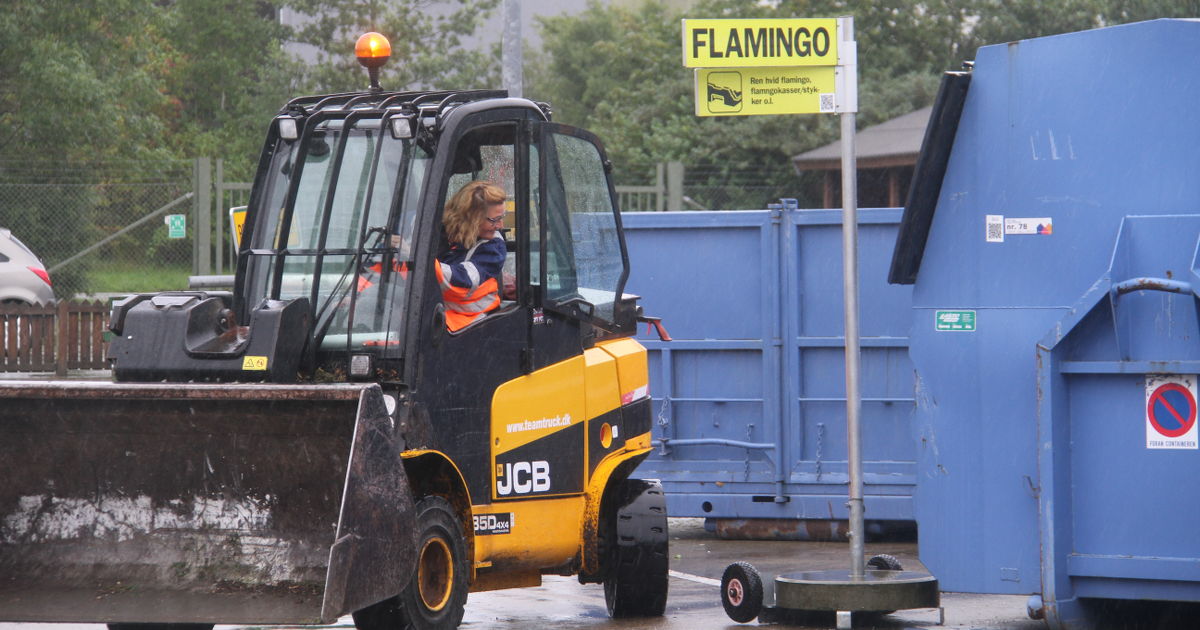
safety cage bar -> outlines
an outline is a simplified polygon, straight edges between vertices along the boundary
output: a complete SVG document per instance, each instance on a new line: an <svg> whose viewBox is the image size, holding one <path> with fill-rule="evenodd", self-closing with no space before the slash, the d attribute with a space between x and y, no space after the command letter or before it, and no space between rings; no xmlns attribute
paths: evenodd
<svg viewBox="0 0 1200 630"><path fill-rule="evenodd" d="M361 109L381 109L396 108L414 110L436 104L438 115L452 105L469 103L475 101L509 97L508 90L468 90L466 91L416 91L394 92L357 92L299 97L288 102L280 111L280 115L292 114L309 115L318 111ZM542 109L549 109L540 103Z"/></svg>

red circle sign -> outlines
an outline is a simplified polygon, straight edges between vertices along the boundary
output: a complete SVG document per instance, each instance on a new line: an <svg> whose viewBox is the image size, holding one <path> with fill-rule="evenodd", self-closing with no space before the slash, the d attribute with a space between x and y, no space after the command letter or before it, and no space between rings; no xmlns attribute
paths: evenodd
<svg viewBox="0 0 1200 630"><path fill-rule="evenodd" d="M1197 417L1197 404L1195 398L1187 387L1177 383L1167 383L1156 388L1149 398L1147 405L1147 418L1156 431L1165 437L1174 438L1182 436L1190 431L1195 424ZM1164 425L1164 420L1173 419L1178 423L1178 427L1170 428Z"/></svg>

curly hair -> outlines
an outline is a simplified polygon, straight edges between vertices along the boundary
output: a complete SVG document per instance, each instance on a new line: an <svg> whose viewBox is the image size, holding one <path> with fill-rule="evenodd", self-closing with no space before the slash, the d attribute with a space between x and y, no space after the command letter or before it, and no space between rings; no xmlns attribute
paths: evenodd
<svg viewBox="0 0 1200 630"><path fill-rule="evenodd" d="M488 181L476 180L465 185L450 198L444 207L443 222L446 236L449 242L470 246L476 242L480 223L486 215L488 206L505 202L506 194L502 188Z"/></svg>

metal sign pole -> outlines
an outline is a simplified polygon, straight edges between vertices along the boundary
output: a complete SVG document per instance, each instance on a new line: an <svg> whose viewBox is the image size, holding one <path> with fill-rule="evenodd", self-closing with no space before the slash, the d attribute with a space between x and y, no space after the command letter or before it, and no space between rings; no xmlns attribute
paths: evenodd
<svg viewBox="0 0 1200 630"><path fill-rule="evenodd" d="M821 67L802 77L773 70L768 75L755 75L756 69L729 69L725 63L721 72L709 72L692 61L703 47L734 40L733 34L725 38L713 33L737 33L736 27L747 21L729 20L683 21L685 65L696 67L697 115L752 115L774 113L718 99L716 108L712 105L713 95L724 85L731 96L741 95L745 77L750 105L775 105L775 93L752 86L805 81L816 90L809 101L792 103L790 113L835 113L840 115L843 215L843 269L848 487L849 536L851 561L849 570L812 570L780 574L774 577L774 604L764 607L762 579L754 567L741 561L727 566L721 581L722 604L730 618L743 623L758 617L763 622L787 621L791 611L834 611L839 630L852 628L854 612L939 607L940 597L937 580L930 574L903 570L896 558L882 554L866 560L861 442L861 418L857 194L857 170L855 146L857 99L857 47L854 37L853 17L836 17L837 38L826 39L825 51L837 53L832 77ZM828 34L834 27L825 19L802 31Z"/></svg>
<svg viewBox="0 0 1200 630"><path fill-rule="evenodd" d="M845 341L845 357L847 408L847 434L849 477L849 529L852 577L860 578L864 575L864 514L860 428L861 398L859 388L859 343L857 241L857 202L855 190L856 161L853 152L856 114L851 113L841 114L843 189L843 250Z"/></svg>
<svg viewBox="0 0 1200 630"><path fill-rule="evenodd" d="M857 248L857 176L855 147L856 107L851 107L841 113L841 156L843 219L843 268L845 348L845 371L847 406L847 435L849 478L849 530L852 579L861 579L865 573L864 513L860 429L861 398L859 389L860 371L860 353ZM854 42L853 18L841 18L838 23L842 42ZM849 74L856 73L856 64L844 66L843 71Z"/></svg>

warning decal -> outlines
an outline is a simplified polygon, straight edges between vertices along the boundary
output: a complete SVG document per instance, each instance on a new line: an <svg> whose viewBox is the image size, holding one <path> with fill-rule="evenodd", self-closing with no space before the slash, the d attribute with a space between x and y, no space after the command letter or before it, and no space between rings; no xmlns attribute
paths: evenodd
<svg viewBox="0 0 1200 630"><path fill-rule="evenodd" d="M696 69L695 112L697 116L730 116L822 113L835 111L836 69L831 67Z"/></svg>
<svg viewBox="0 0 1200 630"><path fill-rule="evenodd" d="M1147 375L1145 384L1146 400L1146 448L1151 449L1197 449L1197 375Z"/></svg>

